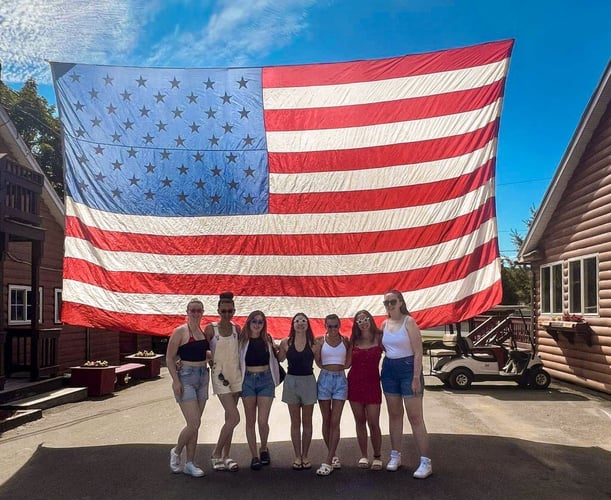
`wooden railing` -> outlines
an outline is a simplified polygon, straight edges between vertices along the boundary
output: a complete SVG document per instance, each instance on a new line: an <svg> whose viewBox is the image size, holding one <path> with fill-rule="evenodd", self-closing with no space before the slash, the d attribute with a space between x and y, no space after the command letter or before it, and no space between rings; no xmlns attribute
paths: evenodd
<svg viewBox="0 0 611 500"><path fill-rule="evenodd" d="M26 371L30 373L30 378L34 380L42 376L55 376L59 371L58 357L59 347L59 340L61 328L38 329L37 359L32 360L32 331L27 329L8 328L5 345L6 367L6 375L9 376L14 373Z"/></svg>
<svg viewBox="0 0 611 500"><path fill-rule="evenodd" d="M40 198L44 182L42 174L13 162L5 155L0 155L0 219L8 218L38 227L41 223L40 212Z"/></svg>

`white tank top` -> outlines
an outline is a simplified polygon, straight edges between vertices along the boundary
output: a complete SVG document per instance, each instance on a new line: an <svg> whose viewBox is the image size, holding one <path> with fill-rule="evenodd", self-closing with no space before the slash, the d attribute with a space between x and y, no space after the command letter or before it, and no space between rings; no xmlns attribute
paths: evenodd
<svg viewBox="0 0 611 500"><path fill-rule="evenodd" d="M406 317L400 328L396 331L393 332L388 330L386 324L384 325L382 341L387 357L391 359L396 359L415 355L414 354L411 342L405 325L407 318Z"/></svg>
<svg viewBox="0 0 611 500"><path fill-rule="evenodd" d="M330 346L326 341L326 335L321 350L321 365L345 365L347 352L346 351L346 347L343 340L335 347Z"/></svg>

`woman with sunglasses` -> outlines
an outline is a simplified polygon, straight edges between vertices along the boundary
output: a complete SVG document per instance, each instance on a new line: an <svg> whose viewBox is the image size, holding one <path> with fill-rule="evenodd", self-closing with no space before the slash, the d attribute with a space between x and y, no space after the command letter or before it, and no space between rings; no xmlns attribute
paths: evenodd
<svg viewBox="0 0 611 500"><path fill-rule="evenodd" d="M382 398L381 394L379 366L382 353L381 343L382 339L382 333L371 314L364 309L355 313L350 341L352 354L351 367L347 377L348 383L348 397L355 420L357 439L362 458L358 461L358 467L365 469L369 468L367 445L368 438L367 427L369 428L373 453L372 470L381 470L383 465L381 458L381 448L382 440L379 420Z"/></svg>
<svg viewBox="0 0 611 500"><path fill-rule="evenodd" d="M172 387L175 398L180 407L187 425L180 432L176 446L170 452L170 468L172 472L177 473L181 472L196 477L204 476L204 471L194 463L198 434L202 416L208 396L208 372L207 363L211 358L209 343L200 327L204 309L203 304L199 299L192 299L187 305L187 323L176 328L173 332L169 340L166 353L167 365L172 381ZM180 458L186 454L186 463ZM180 358L180 369L176 368Z"/></svg>
<svg viewBox="0 0 611 500"><path fill-rule="evenodd" d="M348 386L345 371L351 365L351 351L349 341L340 334L340 318L335 314L331 314L325 317L326 334L317 340L314 350L315 360L321 370L318 380L318 399L322 417L322 430L323 438L328 450L327 458L316 472L320 476L328 476L335 469L341 468L341 463L336 453L340 437L340 426L341 416L345 402L348 396Z"/></svg>
<svg viewBox="0 0 611 500"><path fill-rule="evenodd" d="M278 359L281 363L286 358L288 362L287 374L283 384L282 402L287 403L291 422L291 437L295 456L292 466L293 470L311 469L309 450L312 438L312 423L313 407L317 400L317 386L313 371L314 356L313 352L314 336L308 317L302 313L298 313L292 319L289 337L281 342L279 350Z"/></svg>
<svg viewBox="0 0 611 500"><path fill-rule="evenodd" d="M240 327L231 321L235 312L234 295L230 292L225 292L219 295L218 310L220 321L207 325L204 332L211 346L213 361L211 377L213 391L219 399L224 409L225 417L216 446L212 454L211 461L213 469L219 471L227 470L236 472L239 468L237 463L229 457L233 433L240 420L237 404L242 387L242 375L240 367L239 344Z"/></svg>
<svg viewBox="0 0 611 500"><path fill-rule="evenodd" d="M263 465L269 465L271 461L268 446L269 426L268 422L271 408L275 394L275 388L280 382L279 366L277 359L277 348L267 330L266 318L263 312L257 310L250 313L242 330L240 341L240 362L242 374L242 399L246 422L246 435L251 454L251 469L260 470ZM257 421L261 443L260 456L257 452L256 432L255 427Z"/></svg>
<svg viewBox="0 0 611 500"><path fill-rule="evenodd" d="M429 440L423 416L423 396L424 386L422 341L420 329L408 310L402 293L396 290L391 290L385 294L383 302L388 318L382 325L383 333L382 341L385 353L381 374L382 387L386 398L389 420L389 429L392 449L390 458L386 468L390 471L396 471L401 465L401 459L404 407L410 423L416 447L420 457L420 464L412 476L421 480L432 474L432 465L428 454Z"/></svg>

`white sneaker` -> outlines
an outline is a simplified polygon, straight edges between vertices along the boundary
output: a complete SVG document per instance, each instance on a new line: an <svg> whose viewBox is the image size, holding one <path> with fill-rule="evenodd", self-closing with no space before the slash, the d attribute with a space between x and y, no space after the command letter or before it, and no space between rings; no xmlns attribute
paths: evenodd
<svg viewBox="0 0 611 500"><path fill-rule="evenodd" d="M173 473L178 473L182 472L183 468L181 461L181 457L175 452L175 448L170 449L170 468Z"/></svg>
<svg viewBox="0 0 611 500"><path fill-rule="evenodd" d="M391 471L397 471L397 470L401 465L401 453L397 451L393 450L392 449L390 459L387 464L386 469L386 470Z"/></svg>
<svg viewBox="0 0 611 500"><path fill-rule="evenodd" d="M187 462L184 467L183 472L185 474L190 475L194 477L201 477L205 475L204 471L197 466L192 462Z"/></svg>
<svg viewBox="0 0 611 500"><path fill-rule="evenodd" d="M432 464L431 459L425 457L421 457L419 466L417 470L413 474L413 478L423 479L429 477L433 473L432 468Z"/></svg>

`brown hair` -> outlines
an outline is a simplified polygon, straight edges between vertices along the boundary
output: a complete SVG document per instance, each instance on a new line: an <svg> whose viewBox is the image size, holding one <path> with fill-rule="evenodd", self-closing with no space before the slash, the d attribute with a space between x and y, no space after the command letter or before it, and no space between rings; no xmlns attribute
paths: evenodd
<svg viewBox="0 0 611 500"><path fill-rule="evenodd" d="M385 295L390 294L396 295L398 299L399 299L401 303L400 312L403 314L411 316L410 312L407 308L405 300L401 292L395 289L391 289L385 293Z"/></svg>

